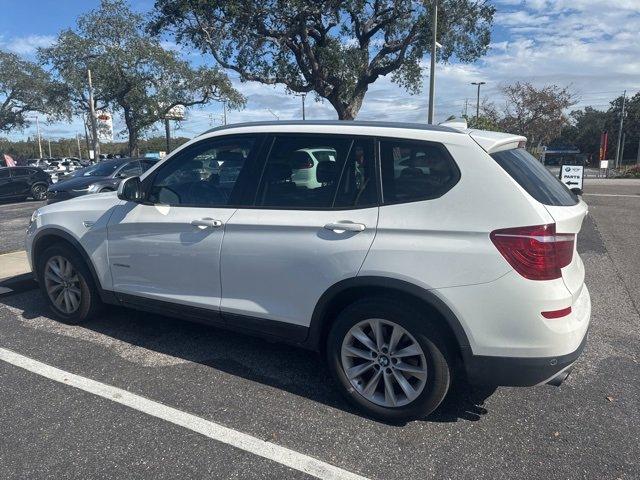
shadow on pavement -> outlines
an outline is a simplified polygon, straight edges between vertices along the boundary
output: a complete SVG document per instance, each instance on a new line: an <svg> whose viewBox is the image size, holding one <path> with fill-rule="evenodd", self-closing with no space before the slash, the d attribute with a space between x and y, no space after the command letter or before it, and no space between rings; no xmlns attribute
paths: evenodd
<svg viewBox="0 0 640 480"><path fill-rule="evenodd" d="M270 342L263 339L186 321L119 307L108 307L100 315L81 326L68 326L69 329L86 329L132 345L165 355L205 365L223 372L289 392L359 416L364 416L348 404L340 395L321 356L317 353L284 344ZM433 422L455 422L459 420L476 421L488 412L482 404L496 389L479 389L462 383L453 385L449 394L441 406L424 421ZM0 297L0 303L21 310L23 318L27 320L43 317L55 321L40 293L34 291L20 294L10 294ZM83 338L79 331L74 337Z"/></svg>

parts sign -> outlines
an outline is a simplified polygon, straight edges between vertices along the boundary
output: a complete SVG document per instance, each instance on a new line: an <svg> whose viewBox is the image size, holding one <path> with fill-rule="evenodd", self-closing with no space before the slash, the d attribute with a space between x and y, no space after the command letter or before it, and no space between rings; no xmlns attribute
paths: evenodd
<svg viewBox="0 0 640 480"><path fill-rule="evenodd" d="M584 166L578 166L562 165L560 172L560 178L561 182L565 184L569 189L578 189L583 190L583 184Z"/></svg>

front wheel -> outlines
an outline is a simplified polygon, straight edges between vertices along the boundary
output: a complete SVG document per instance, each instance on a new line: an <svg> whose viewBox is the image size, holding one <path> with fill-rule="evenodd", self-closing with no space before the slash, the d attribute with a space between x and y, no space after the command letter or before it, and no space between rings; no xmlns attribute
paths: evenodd
<svg viewBox="0 0 640 480"><path fill-rule="evenodd" d="M55 245L45 250L39 257L37 270L39 285L51 309L59 319L68 324L79 324L90 318L97 312L101 305L100 299L89 270L80 255L70 247L63 245Z"/></svg>
<svg viewBox="0 0 640 480"><path fill-rule="evenodd" d="M389 422L400 422L424 417L437 408L447 394L451 380L452 369L446 342L437 326L422 312L410 306L388 299L363 299L352 304L340 313L329 334L327 344L327 355L330 368L343 393L350 402L371 416Z"/></svg>

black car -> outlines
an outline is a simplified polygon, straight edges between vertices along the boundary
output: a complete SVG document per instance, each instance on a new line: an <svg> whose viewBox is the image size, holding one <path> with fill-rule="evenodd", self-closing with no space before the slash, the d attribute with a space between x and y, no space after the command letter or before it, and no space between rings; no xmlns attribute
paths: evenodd
<svg viewBox="0 0 640 480"><path fill-rule="evenodd" d="M0 167L0 198L14 198L24 200L30 197L36 200L42 200L46 198L47 189L51 183L51 177L40 168L32 167Z"/></svg>
<svg viewBox="0 0 640 480"><path fill-rule="evenodd" d="M127 159L116 159L104 160L92 165L78 170L57 183L49 187L46 197L49 204L92 193L99 193L117 190L119 184L122 179L142 174L158 161L150 158L134 159Z"/></svg>

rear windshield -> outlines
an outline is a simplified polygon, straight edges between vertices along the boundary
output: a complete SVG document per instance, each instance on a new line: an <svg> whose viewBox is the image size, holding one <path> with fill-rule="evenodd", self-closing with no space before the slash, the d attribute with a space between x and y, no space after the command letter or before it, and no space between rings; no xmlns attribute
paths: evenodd
<svg viewBox="0 0 640 480"><path fill-rule="evenodd" d="M534 157L524 149L513 149L490 154L496 161L512 178L534 198L541 203L550 206L572 206L578 203L578 198Z"/></svg>

